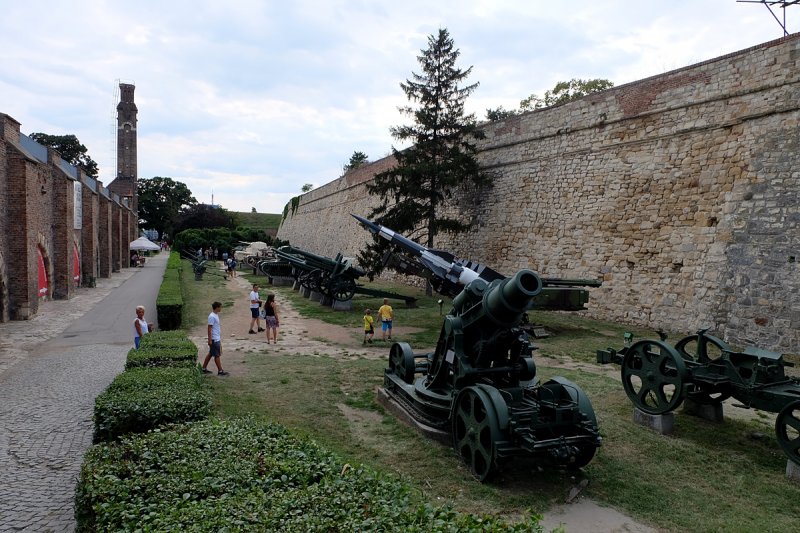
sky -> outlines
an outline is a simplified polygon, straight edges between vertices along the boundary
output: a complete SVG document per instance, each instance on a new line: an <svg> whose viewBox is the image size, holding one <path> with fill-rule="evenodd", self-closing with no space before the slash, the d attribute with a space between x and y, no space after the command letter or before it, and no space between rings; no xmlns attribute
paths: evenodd
<svg viewBox="0 0 800 533"><path fill-rule="evenodd" d="M375 161L404 146L391 137L390 127L412 123L397 107L409 104L399 85L421 71L417 57L440 28L447 28L461 54L456 66L473 69L467 82L480 84L467 101L467 111L484 120L486 108L516 109L529 94L541 95L561 80L604 78L618 86L783 37L783 30L764 5L724 0L364 0L139 0L132 2L93 0L0 0L0 111L20 121L23 133L75 134L100 166L100 180L110 184L116 172L116 108L119 82L136 84L135 101L138 108L138 178L168 177L185 183L199 202L219 204L232 211L276 213L308 183L316 187L337 179L355 150ZM800 32L800 5L786 8L787 31ZM784 11L772 8L782 21Z"/></svg>

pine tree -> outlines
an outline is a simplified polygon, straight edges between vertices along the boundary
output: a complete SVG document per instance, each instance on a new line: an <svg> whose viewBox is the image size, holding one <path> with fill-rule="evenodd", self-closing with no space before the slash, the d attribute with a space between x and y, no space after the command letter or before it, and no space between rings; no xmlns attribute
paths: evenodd
<svg viewBox="0 0 800 533"><path fill-rule="evenodd" d="M491 175L481 170L476 159L477 148L473 142L485 136L478 128L474 114L465 115L465 99L478 87L478 83L460 86L472 71L472 66L464 71L455 65L460 53L446 29L440 29L437 35L428 36L428 49L422 50L418 60L422 68L422 74L412 73L412 79L399 84L412 104L398 109L404 114L413 117L414 124L394 127L390 130L393 137L401 141L413 141L412 146L404 150L391 149L398 165L376 175L373 182L367 185L369 193L380 197L382 203L369 214L377 222L403 234L410 234L428 247L432 247L437 234L444 232L460 233L469 229L469 224L458 218L444 216L441 208L447 206L454 193L465 188L475 188L490 185ZM376 241L360 254L360 261L373 275L380 272L382 265L380 259L386 241Z"/></svg>

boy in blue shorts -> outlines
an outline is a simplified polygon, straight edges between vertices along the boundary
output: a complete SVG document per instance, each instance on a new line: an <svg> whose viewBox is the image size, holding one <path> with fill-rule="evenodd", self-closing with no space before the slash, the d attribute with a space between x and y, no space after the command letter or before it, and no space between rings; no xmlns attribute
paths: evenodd
<svg viewBox="0 0 800 533"><path fill-rule="evenodd" d="M212 302L212 311L208 317L208 340L209 352L204 361L202 368L203 374L208 374L213 373L207 367L212 357L217 368L219 376L226 376L230 374L222 368L221 357L222 353L221 344L221 326L219 316L222 305L219 301Z"/></svg>

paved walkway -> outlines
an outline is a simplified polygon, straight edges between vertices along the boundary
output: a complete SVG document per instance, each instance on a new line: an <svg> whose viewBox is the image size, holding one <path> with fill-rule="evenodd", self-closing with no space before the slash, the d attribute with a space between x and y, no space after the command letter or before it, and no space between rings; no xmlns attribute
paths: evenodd
<svg viewBox="0 0 800 533"><path fill-rule="evenodd" d="M45 302L37 316L30 320L0 324L0 532L70 532L74 530L74 489L84 454L91 444L93 401L123 368L126 354L133 345L132 325L135 305L145 305L148 322L157 322L155 302L166 264L167 254L157 254L142 268L127 268L108 279L99 279L97 288L83 289L71 300Z"/></svg>

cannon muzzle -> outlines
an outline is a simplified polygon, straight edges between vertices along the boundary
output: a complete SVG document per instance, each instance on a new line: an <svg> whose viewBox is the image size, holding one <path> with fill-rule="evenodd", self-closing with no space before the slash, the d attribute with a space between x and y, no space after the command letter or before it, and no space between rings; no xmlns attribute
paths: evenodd
<svg viewBox="0 0 800 533"><path fill-rule="evenodd" d="M516 324L521 318L533 298L541 291L543 286L541 278L534 272L527 269L522 269L513 276L505 279L490 288L484 295L484 306L486 315L497 324L506 325Z"/></svg>

